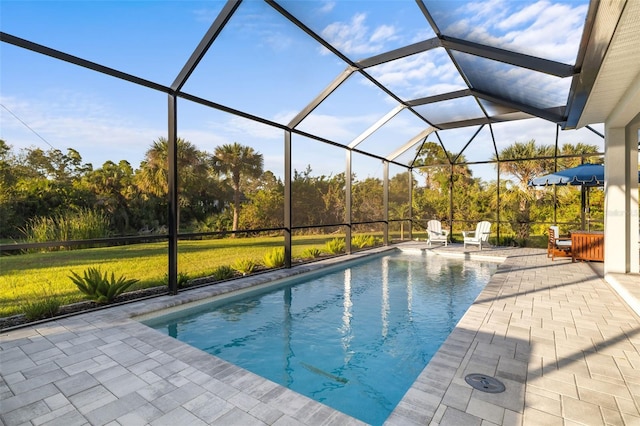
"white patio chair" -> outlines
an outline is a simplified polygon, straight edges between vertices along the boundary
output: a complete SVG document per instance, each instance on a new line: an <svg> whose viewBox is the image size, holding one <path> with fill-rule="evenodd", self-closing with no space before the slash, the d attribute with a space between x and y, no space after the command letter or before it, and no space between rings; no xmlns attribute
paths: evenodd
<svg viewBox="0 0 640 426"><path fill-rule="evenodd" d="M464 249L468 245L478 245L481 251L483 243L488 245L488 241L490 234L491 222L486 221L482 221L477 224L475 231L463 231Z"/></svg>
<svg viewBox="0 0 640 426"><path fill-rule="evenodd" d="M449 231L442 228L441 222L437 220L428 220L427 227L428 241L427 243L430 247L433 242L437 242L444 243L444 246L447 246L448 242Z"/></svg>

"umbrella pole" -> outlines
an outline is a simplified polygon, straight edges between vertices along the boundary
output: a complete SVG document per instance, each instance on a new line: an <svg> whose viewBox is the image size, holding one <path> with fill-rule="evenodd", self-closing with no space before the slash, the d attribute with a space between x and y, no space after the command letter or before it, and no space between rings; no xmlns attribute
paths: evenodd
<svg viewBox="0 0 640 426"><path fill-rule="evenodd" d="M557 188L555 184L553 186L553 224L556 225L557 225Z"/></svg>
<svg viewBox="0 0 640 426"><path fill-rule="evenodd" d="M585 217L586 206L585 199L585 195L586 189L583 184L581 186L581 228L582 230L586 230L585 223L586 222Z"/></svg>
<svg viewBox="0 0 640 426"><path fill-rule="evenodd" d="M590 229L590 187L587 187L585 194L586 196L586 201L585 212L587 219L587 228L588 232Z"/></svg>

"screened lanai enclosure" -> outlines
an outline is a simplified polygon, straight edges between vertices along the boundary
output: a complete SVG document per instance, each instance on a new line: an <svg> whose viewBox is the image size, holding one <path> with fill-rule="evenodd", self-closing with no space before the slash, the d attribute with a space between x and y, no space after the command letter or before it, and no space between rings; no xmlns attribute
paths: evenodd
<svg viewBox="0 0 640 426"><path fill-rule="evenodd" d="M137 286L167 285L174 294L186 281L204 281L245 273L408 240L424 239L427 220L438 219L450 230L454 242L483 219L492 222L490 244L545 246L548 226L558 224L564 233L572 229L604 230L606 188L592 188L586 205L579 186L537 188L527 185L535 177L585 163L606 163L605 115L585 114L606 56L623 28L638 39L636 2L564 1L226 1L100 2L2 2L2 159L2 222L3 286L18 290L46 271L62 278L91 266L139 280ZM637 71L625 66L618 80L632 81ZM637 169L638 141L636 128L631 157ZM630 42L620 56L639 58ZM637 223L637 182L631 199Z"/></svg>

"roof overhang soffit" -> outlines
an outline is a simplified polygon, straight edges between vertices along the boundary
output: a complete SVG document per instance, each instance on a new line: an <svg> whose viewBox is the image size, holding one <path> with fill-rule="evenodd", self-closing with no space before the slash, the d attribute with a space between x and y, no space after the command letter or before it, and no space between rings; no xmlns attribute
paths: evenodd
<svg viewBox="0 0 640 426"><path fill-rule="evenodd" d="M598 0L591 0L576 64L576 68L579 72L572 80L567 107L567 119L564 129L573 129L577 127L602 66L624 12L628 4L628 0L623 0L612 2L602 2Z"/></svg>

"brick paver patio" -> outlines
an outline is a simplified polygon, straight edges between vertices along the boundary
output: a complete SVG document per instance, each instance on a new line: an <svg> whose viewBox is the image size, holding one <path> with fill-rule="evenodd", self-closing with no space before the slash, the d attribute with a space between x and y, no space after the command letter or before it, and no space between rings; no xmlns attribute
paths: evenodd
<svg viewBox="0 0 640 426"><path fill-rule="evenodd" d="M429 249L442 255L505 259L492 279L389 418L388 425L609 425L640 425L640 324L638 314L630 308L637 305L639 276L613 276L613 288L587 263L571 263L570 259L547 260L545 250L508 248L468 249L455 245ZM228 283L88 313L2 333L0 343L0 418L5 425L342 425L355 425L361 422L242 369L157 332L130 317L184 303L295 272L318 268L320 264L311 264L289 271L278 271ZM505 392L492 394L473 389L463 380L471 372L498 378L506 386ZM407 250L426 249L423 243L408 243L401 246Z"/></svg>

